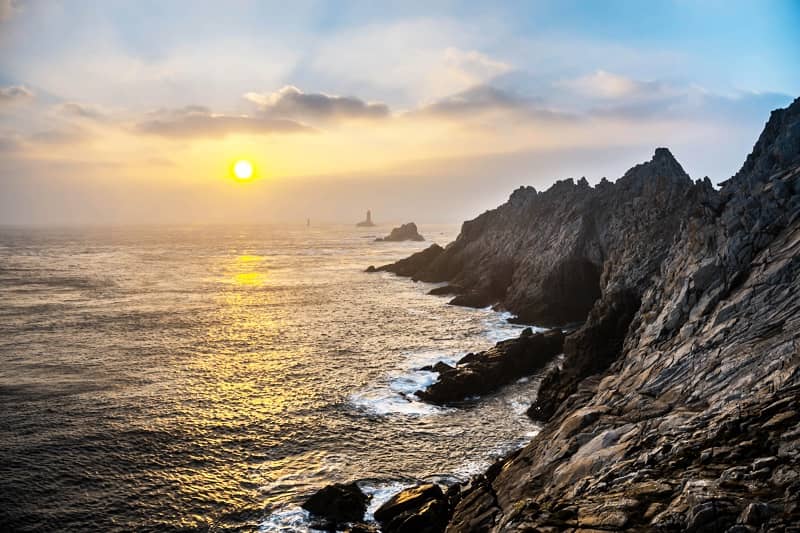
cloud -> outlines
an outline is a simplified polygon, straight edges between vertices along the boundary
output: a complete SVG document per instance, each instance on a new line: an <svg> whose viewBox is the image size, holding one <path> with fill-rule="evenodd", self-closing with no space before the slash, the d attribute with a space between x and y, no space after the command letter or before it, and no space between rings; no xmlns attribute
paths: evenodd
<svg viewBox="0 0 800 533"><path fill-rule="evenodd" d="M534 98L524 97L510 91L488 85L478 85L466 90L441 99L409 113L410 116L419 115L457 120L466 119L490 113L504 113L515 121L524 120L574 120L577 116L565 112L552 110L544 106L542 98Z"/></svg>
<svg viewBox="0 0 800 533"><path fill-rule="evenodd" d="M240 133L261 134L313 132L312 128L291 120L257 116L216 114L206 107L198 106L189 106L173 110L161 110L150 114L150 118L139 123L134 127L139 132L167 137L185 138L198 137L222 137L227 135Z"/></svg>
<svg viewBox="0 0 800 533"><path fill-rule="evenodd" d="M350 27L329 35L315 47L310 61L303 64L304 71L312 75L315 82L334 89L339 93L367 91L381 100L392 102L393 107L413 107L422 102L430 102L479 84L486 84L496 77L513 69L509 63L485 53L484 43L493 39L492 32L497 27L489 20L479 28L455 19L440 18L409 18Z"/></svg>
<svg viewBox="0 0 800 533"><path fill-rule="evenodd" d="M0 22L7 20L14 16L20 9L20 4L19 0L0 0Z"/></svg>
<svg viewBox="0 0 800 533"><path fill-rule="evenodd" d="M82 141L88 137L87 133L80 129L72 128L66 129L53 129L36 132L28 137L28 141L36 144L57 145L70 144Z"/></svg>
<svg viewBox="0 0 800 533"><path fill-rule="evenodd" d="M57 106L57 110L64 116L77 118L101 121L106 119L106 115L96 106L76 103L74 102L66 102Z"/></svg>
<svg viewBox="0 0 800 533"><path fill-rule="evenodd" d="M603 70L599 70L591 74L569 80L564 80L555 84L556 86L569 89L585 97L608 100L650 98L660 96L669 91L663 83L656 81L642 81L615 74Z"/></svg>
<svg viewBox="0 0 800 533"><path fill-rule="evenodd" d="M483 53L473 50L463 50L449 46L444 52L443 61L447 68L455 75L461 78L465 84L472 85L476 85L493 79L514 69L510 64L494 59Z"/></svg>
<svg viewBox="0 0 800 533"><path fill-rule="evenodd" d="M0 153L7 153L14 152L20 149L20 143L17 137L11 136L0 136Z"/></svg>
<svg viewBox="0 0 800 533"><path fill-rule="evenodd" d="M248 92L243 96L248 100L255 103L267 116L278 118L314 121L322 121L348 119L378 119L388 117L390 113L388 106L382 103L369 103L354 97L333 96L321 93L305 93L296 87L288 85L273 93L262 93Z"/></svg>
<svg viewBox="0 0 800 533"><path fill-rule="evenodd" d="M479 85L439 100L423 107L418 111L425 114L456 117L487 111L504 110L518 110L525 109L531 102L522 98L517 95L498 88L486 85Z"/></svg>
<svg viewBox="0 0 800 533"><path fill-rule="evenodd" d="M24 86L18 85L1 87L0 88L0 105L8 105L27 102L34 98L34 93L29 89Z"/></svg>

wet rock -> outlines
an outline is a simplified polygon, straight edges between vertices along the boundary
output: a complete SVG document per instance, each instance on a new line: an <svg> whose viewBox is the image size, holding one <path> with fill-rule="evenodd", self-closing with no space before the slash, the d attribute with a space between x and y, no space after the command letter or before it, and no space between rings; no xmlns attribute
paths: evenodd
<svg viewBox="0 0 800 533"><path fill-rule="evenodd" d="M381 530L385 533L440 533L445 529L449 516L447 498L439 486L434 484L425 484L404 490L392 497L374 513L375 518L381 525Z"/></svg>
<svg viewBox="0 0 800 533"><path fill-rule="evenodd" d="M534 335L528 329L518 338L500 342L494 347L486 351L468 355L461 359L455 368L443 369L437 381L427 388L416 393L418 397L425 401L437 404L444 404L458 402L470 397L485 394L532 373L541 368L562 351L564 336L559 329Z"/></svg>
<svg viewBox="0 0 800 533"><path fill-rule="evenodd" d="M443 362L439 361L433 365L427 365L419 369L423 371L428 371L442 373L448 372L453 370L455 368Z"/></svg>
<svg viewBox="0 0 800 533"><path fill-rule="evenodd" d="M361 490L355 482L347 484L334 484L326 486L315 493L303 503L302 507L318 518L324 520L326 524L334 526L351 522L358 522L363 519L369 499Z"/></svg>
<svg viewBox="0 0 800 533"><path fill-rule="evenodd" d="M443 286L432 289L427 294L434 295L447 295L458 294L462 289L456 286L448 284Z"/></svg>
<svg viewBox="0 0 800 533"><path fill-rule="evenodd" d="M412 241L425 241L424 237L418 233L417 225L413 222L411 222L392 229L389 235L383 238L377 238L376 241L380 242L384 241L389 242Z"/></svg>

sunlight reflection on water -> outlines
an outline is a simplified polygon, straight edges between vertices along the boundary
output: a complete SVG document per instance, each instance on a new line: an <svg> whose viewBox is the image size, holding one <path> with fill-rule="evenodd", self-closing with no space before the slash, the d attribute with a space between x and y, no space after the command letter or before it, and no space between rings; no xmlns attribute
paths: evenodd
<svg viewBox="0 0 800 533"><path fill-rule="evenodd" d="M355 227L302 228L224 227L108 230L0 230L0 296L5 303L0 324L0 461L7 466L2 480L3 508L14 509L13 522L29 528L125 530L149 528L218 526L257 529L267 516L299 520L291 511L306 494L328 483L358 479L379 488L444 474L466 475L482 467L495 455L530 438L538 428L519 411L535 391L536 380L517 384L466 409L439 409L417 402L412 392L432 377L418 368L441 359L451 361L520 331L495 312L448 306L445 298L426 295L430 286L390 275L362 273L366 265L387 263L425 247L428 243L376 243ZM456 226L421 226L422 233L443 245L456 235ZM387 233L389 228L370 228L370 233Z"/></svg>

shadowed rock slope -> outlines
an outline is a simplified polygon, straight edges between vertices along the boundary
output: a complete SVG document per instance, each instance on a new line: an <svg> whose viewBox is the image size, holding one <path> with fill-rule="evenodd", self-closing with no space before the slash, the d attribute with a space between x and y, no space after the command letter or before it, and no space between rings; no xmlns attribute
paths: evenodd
<svg viewBox="0 0 800 533"><path fill-rule="evenodd" d="M681 187L674 175L669 190L684 197L681 218L668 221L671 246L633 269L617 266L620 256L636 260L626 249L615 251L616 261L606 254L601 279L602 293L584 327L566 339L581 371L564 370L539 392L549 421L530 445L505 459L463 491L447 531L682 531L697 532L796 531L800 520L800 332L800 98L787 109L775 111L740 172L716 191L704 184ZM630 283L651 264L653 260L659 274L643 284ZM599 354L607 359L597 365L587 356Z"/></svg>
<svg viewBox="0 0 800 533"><path fill-rule="evenodd" d="M444 249L431 248L396 264L379 268L427 281L447 281L459 295L454 302L476 305L498 304L535 323L557 325L580 320L583 324L565 339L563 368L546 376L530 414L548 422L532 442L462 488L447 531L677 531L702 532L796 531L800 520L800 336L800 98L786 109L774 111L742 169L716 191L708 180L692 183L667 151L659 148L651 161L633 168L615 183L559 182L543 194L526 187L515 192L506 204L464 224L460 237Z"/></svg>
<svg viewBox="0 0 800 533"><path fill-rule="evenodd" d="M616 289L631 289L639 295L657 270L688 211L691 197L711 183L695 185L666 148L658 148L650 161L634 167L615 183L604 180L593 189L585 179L559 181L544 193L527 186L516 190L505 204L463 224L460 236L443 250L432 247L403 261L378 268L424 281L449 282L452 291L459 293L452 303L479 307L496 304L519 315L521 320L539 325L561 325L582 321L600 296Z"/></svg>

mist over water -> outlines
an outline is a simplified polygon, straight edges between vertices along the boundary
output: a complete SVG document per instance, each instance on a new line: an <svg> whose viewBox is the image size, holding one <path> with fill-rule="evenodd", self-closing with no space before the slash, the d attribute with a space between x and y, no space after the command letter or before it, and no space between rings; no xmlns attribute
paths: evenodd
<svg viewBox="0 0 800 533"><path fill-rule="evenodd" d="M363 480L364 489L383 497L414 480L463 478L478 471L498 455L529 440L538 428L523 415L538 383L535 379L519 383L463 409L439 409L414 400L413 391L431 382L435 374L417 370L438 360L450 361L520 332L499 313L445 305L448 299L425 294L432 286L385 274L364 274L365 266L388 263L425 247L430 243L374 243L391 228L228 226L70 229L0 229L0 512L0 524L18 529L80 529L103 530L191 529L296 530L307 526L296 505L311 492L331 482ZM458 226L420 226L427 239L445 245L457 236Z"/></svg>

